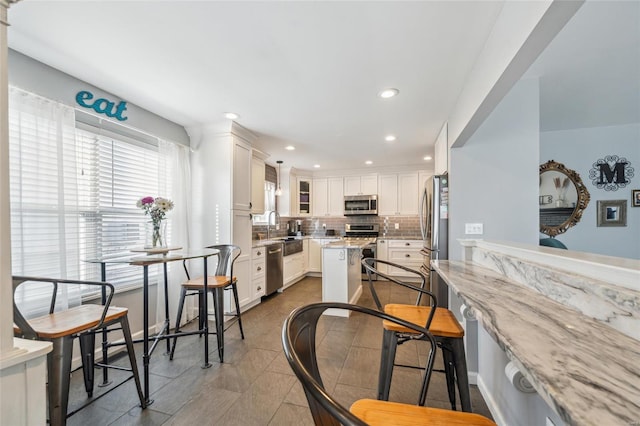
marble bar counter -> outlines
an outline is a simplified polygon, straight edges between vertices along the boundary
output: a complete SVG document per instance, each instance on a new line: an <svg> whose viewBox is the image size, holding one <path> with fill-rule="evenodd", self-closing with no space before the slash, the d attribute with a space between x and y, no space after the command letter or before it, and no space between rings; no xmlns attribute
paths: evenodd
<svg viewBox="0 0 640 426"><path fill-rule="evenodd" d="M640 342L608 325L546 296L497 272L467 261L433 261L432 265L438 274L464 303L479 323L503 350L538 393L566 423L573 425L640 425Z"/></svg>

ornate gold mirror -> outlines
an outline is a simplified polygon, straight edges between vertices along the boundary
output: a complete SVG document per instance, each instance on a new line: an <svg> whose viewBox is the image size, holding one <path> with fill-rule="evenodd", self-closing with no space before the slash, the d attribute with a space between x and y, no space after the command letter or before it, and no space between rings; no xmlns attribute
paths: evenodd
<svg viewBox="0 0 640 426"><path fill-rule="evenodd" d="M582 215L590 200L590 195L577 172L567 168L562 164L551 160L540 166L540 189L539 196L540 218L540 232L552 237L563 233L580 221Z"/></svg>

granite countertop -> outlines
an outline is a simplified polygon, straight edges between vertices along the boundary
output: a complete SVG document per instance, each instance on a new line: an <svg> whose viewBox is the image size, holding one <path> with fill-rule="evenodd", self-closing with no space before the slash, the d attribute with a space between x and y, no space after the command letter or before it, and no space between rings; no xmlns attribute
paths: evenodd
<svg viewBox="0 0 640 426"><path fill-rule="evenodd" d="M361 241L353 240L349 241L343 240L332 242L326 244L322 247L325 249L361 249L367 245L372 244L368 241Z"/></svg>
<svg viewBox="0 0 640 426"><path fill-rule="evenodd" d="M416 235L417 236L379 236L378 239L387 240L422 240L424 239L420 236Z"/></svg>
<svg viewBox="0 0 640 426"><path fill-rule="evenodd" d="M610 327L488 269L467 262L451 261L432 261L434 268L455 293L464 301L479 322L532 384L538 393L569 425L637 425L640 417L640 342Z"/></svg>

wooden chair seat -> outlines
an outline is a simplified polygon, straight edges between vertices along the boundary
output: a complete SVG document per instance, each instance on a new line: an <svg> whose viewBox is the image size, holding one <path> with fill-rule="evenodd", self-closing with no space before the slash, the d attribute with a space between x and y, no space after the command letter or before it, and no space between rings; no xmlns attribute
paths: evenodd
<svg viewBox="0 0 640 426"><path fill-rule="evenodd" d="M368 399L357 400L351 407L350 411L359 418L371 426L385 426L389 425L402 426L496 426L494 422L478 414L469 413L391 402Z"/></svg>
<svg viewBox="0 0 640 426"><path fill-rule="evenodd" d="M437 307L431 323L429 329L432 334L437 337L463 338L464 334L464 330L451 311L445 308ZM426 306L419 306L400 304L388 304L384 306L384 312L395 317L401 318L417 325L424 327L431 311L431 308ZM388 330L403 333L413 333L412 331L397 324L387 321L383 321L383 327Z"/></svg>
<svg viewBox="0 0 640 426"><path fill-rule="evenodd" d="M208 276L207 288L211 288L224 287L230 285L233 281L237 281L236 276L231 280L226 276ZM202 276L187 281L182 284L182 286L190 290L202 290L204 286L204 277Z"/></svg>
<svg viewBox="0 0 640 426"><path fill-rule="evenodd" d="M29 323L41 339L54 339L72 335L90 329L98 324L105 306L88 304L75 307L62 311L29 320ZM128 309L119 307L109 307L104 322L110 323L128 314ZM14 326L14 331L19 333L20 329Z"/></svg>

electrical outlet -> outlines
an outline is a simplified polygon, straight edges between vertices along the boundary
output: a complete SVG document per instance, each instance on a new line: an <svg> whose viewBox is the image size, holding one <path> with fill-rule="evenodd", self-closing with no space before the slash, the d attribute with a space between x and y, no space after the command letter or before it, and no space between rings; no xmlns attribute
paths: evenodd
<svg viewBox="0 0 640 426"><path fill-rule="evenodd" d="M394 229L397 230L399 230L400 226L399 228L399 223L395 223L394 225Z"/></svg>
<svg viewBox="0 0 640 426"><path fill-rule="evenodd" d="M323 230L326 230L326 226L327 227L325 223L323 223L322 226Z"/></svg>
<svg viewBox="0 0 640 426"><path fill-rule="evenodd" d="M465 226L465 234L470 235L482 235L483 233L483 224L481 223L466 223Z"/></svg>

